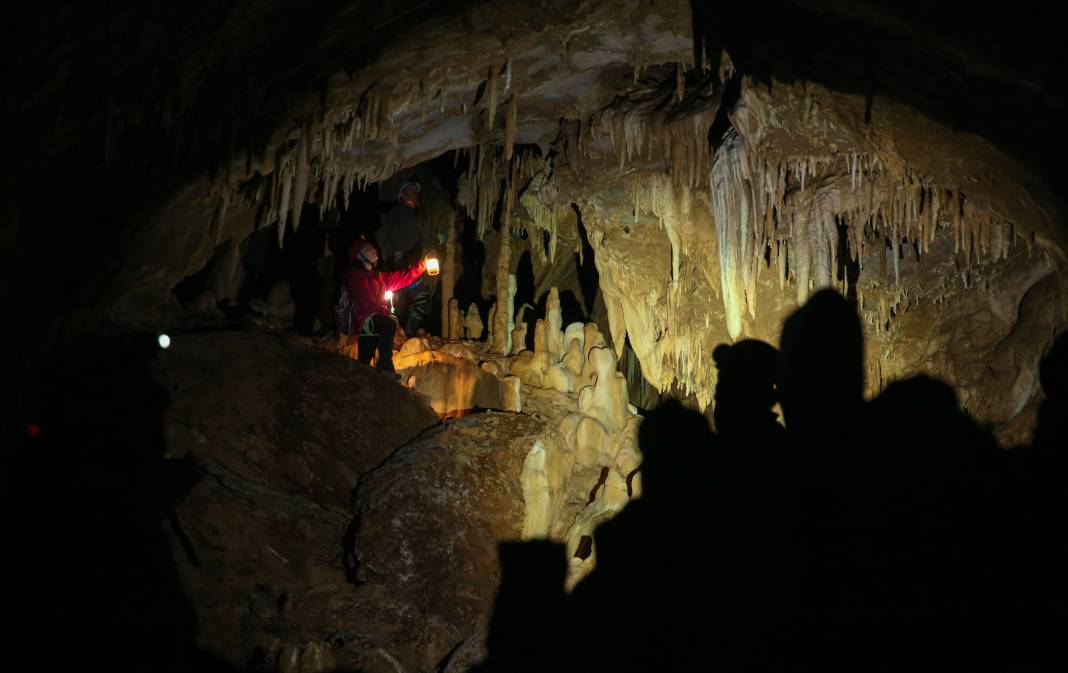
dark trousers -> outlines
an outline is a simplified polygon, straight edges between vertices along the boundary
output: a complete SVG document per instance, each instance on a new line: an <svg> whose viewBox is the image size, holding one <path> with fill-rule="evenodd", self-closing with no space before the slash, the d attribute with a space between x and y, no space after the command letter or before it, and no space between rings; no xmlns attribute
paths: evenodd
<svg viewBox="0 0 1068 673"><path fill-rule="evenodd" d="M405 334L409 337L415 336L416 331L421 327L429 312L429 304L430 296L426 281L422 279L395 293L395 301L398 301L398 315L405 315Z"/></svg>
<svg viewBox="0 0 1068 673"><path fill-rule="evenodd" d="M392 347L397 324L390 316L375 314L366 320L362 326L358 338L358 361L364 364L369 364L376 349L378 354L377 368L391 372L395 371L392 360Z"/></svg>

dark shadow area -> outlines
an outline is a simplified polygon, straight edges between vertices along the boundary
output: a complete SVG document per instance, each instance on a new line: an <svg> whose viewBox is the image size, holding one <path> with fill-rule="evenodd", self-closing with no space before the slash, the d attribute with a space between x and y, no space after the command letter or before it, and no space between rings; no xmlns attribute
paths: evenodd
<svg viewBox="0 0 1068 673"><path fill-rule="evenodd" d="M848 226L840 221L837 226L838 237L837 242L837 268L835 274L835 279L840 282L845 281L847 288L846 298L851 305L855 306L858 300L856 287L860 274L860 266L859 251L849 251L848 238Z"/></svg>
<svg viewBox="0 0 1068 673"><path fill-rule="evenodd" d="M462 258L454 288L454 296L457 300L461 311L465 316L470 303L478 304L483 321L487 321L488 311L492 301L482 296L482 277L486 256L485 245L477 236L477 223L465 217L461 234Z"/></svg>
<svg viewBox="0 0 1068 673"><path fill-rule="evenodd" d="M856 310L838 293L822 290L784 323L781 352L754 339L717 347L716 434L701 415L670 399L647 413L639 432L641 496L595 530L585 552L596 557L596 567L558 607L563 550L542 542L502 549L503 584L491 631L490 658L481 670L741 671L908 670L920 666L955 671L1058 671L1067 664L1058 627L1068 619L1068 595L1063 570L1068 559L1068 544L1061 532L1066 505L1062 440L1068 385L1068 337L1060 338L1041 366L1046 396L1034 445L1007 452L962 410L952 388L925 375L895 382L869 403L863 400L863 345ZM545 616L563 609L563 650L544 648ZM772 407L780 400L788 427L777 424ZM509 584L508 577L525 577L526 591Z"/></svg>
<svg viewBox="0 0 1068 673"><path fill-rule="evenodd" d="M528 307L522 311L522 322L527 325L525 345L526 349L533 350L535 328L537 319L535 308L535 295L536 283L530 251L526 249L520 257L516 272L516 283L517 291L515 296L514 305L516 312L516 324L519 324L519 313L524 306Z"/></svg>
<svg viewBox="0 0 1068 673"><path fill-rule="evenodd" d="M645 379L639 359L630 343L629 335L624 337L624 344L623 355L620 361L619 368L626 378L628 386L628 400L640 410L649 410L655 408L660 403L660 392Z"/></svg>
<svg viewBox="0 0 1068 673"><path fill-rule="evenodd" d="M582 253L581 257L575 252L575 260L580 291L582 295L582 305L587 316L593 316L594 306L599 288L599 277L594 258L595 253L590 243L587 231L583 223L580 210L576 204L571 204L576 215L577 227L580 238Z"/></svg>
<svg viewBox="0 0 1068 673"><path fill-rule="evenodd" d="M182 671L226 671L226 665L196 647L197 625L192 608L179 583L171 549L197 564L173 515L174 507L189 493L200 474L191 460L166 459L162 419L169 397L152 378L148 364L159 350L151 336L122 339L84 338L55 354L34 375L29 410L30 423L21 451L5 453L8 529L20 552L9 557L16 581L9 610L18 615L11 640L51 670ZM171 527L178 545L168 543L167 527Z"/></svg>

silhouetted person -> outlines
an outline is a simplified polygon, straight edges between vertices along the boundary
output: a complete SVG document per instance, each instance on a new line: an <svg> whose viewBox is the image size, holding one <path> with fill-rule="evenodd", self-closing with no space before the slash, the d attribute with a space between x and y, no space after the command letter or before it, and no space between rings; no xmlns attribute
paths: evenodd
<svg viewBox="0 0 1068 673"><path fill-rule="evenodd" d="M1000 623L1010 627L1011 644L1018 661L1022 652L1028 670L1061 670L1068 667L1068 656L1064 648L1064 624L1068 623L1068 537L1063 533L1068 512L1068 352L1068 333L1062 333L1040 364L1040 381L1044 397L1040 405L1032 446L1017 448L1003 453L997 472L1008 486L996 504L1001 517L999 528L1005 534L998 539L997 570L1003 581L1001 595L1005 617Z"/></svg>
<svg viewBox="0 0 1068 673"><path fill-rule="evenodd" d="M796 454L786 449L786 433L772 408L779 399L775 384L778 371L778 352L772 345L756 340L744 340L733 345L719 345L712 354L718 370L714 410L717 438L709 480L721 528L719 571L722 576L719 609L731 617L724 619L732 651L728 660L732 667L750 667L761 671L772 665L770 644L781 635L796 608L798 578L796 574L798 550L796 513L798 496Z"/></svg>
<svg viewBox="0 0 1068 673"><path fill-rule="evenodd" d="M853 632L850 621L856 570L855 563L856 550L863 542L867 527L863 512L857 510L856 495L864 489L858 481L865 455L863 429L863 334L857 311L837 292L828 289L818 292L785 321L781 338L778 387L789 444L788 453L798 457L792 479L796 499L792 555L798 567L795 603L797 615L781 633L782 641L776 649L787 652L794 661L824 666L834 660L852 664L860 648L848 638Z"/></svg>
<svg viewBox="0 0 1068 673"><path fill-rule="evenodd" d="M567 570L564 545L547 541L500 543L499 548L501 579L487 640L488 662L477 670L483 673L511 673L560 670L568 660L566 624L564 584Z"/></svg>
<svg viewBox="0 0 1068 673"><path fill-rule="evenodd" d="M771 441L781 440L783 433L772 408L779 399L775 386L778 367L778 352L773 346L761 341L749 339L729 346L723 343L714 350L713 356L718 372L714 411L716 429L721 438L736 437L740 440L752 440L757 437Z"/></svg>
<svg viewBox="0 0 1068 673"><path fill-rule="evenodd" d="M849 600L837 606L856 646L852 663L897 671L922 657L935 666L960 670L987 670L995 651L999 617L993 606L998 587L990 575L998 541L997 509L998 490L992 470L998 449L992 437L960 409L955 391L943 383L922 375L890 384L865 410L863 444L846 482L852 514L841 534L841 548L848 565L841 573L840 584Z"/></svg>
<svg viewBox="0 0 1068 673"><path fill-rule="evenodd" d="M784 322L780 348L780 368L778 384L785 425L792 432L821 437L833 436L840 432L844 423L857 412L863 401L863 335L859 319L854 308L839 294L832 290L821 290Z"/></svg>
<svg viewBox="0 0 1068 673"><path fill-rule="evenodd" d="M640 498L629 503L620 514L595 530L596 569L573 590L570 603L571 630L577 646L569 670L659 671L704 669L723 629L716 627L715 569L708 566L717 540L708 479L707 457L712 439L706 418L670 399L645 417L638 435L643 457Z"/></svg>
<svg viewBox="0 0 1068 673"><path fill-rule="evenodd" d="M702 416L670 400L647 416L640 430L642 496L593 532L596 569L576 587L567 605L571 655L545 670L682 671L806 671L825 670L898 671L928 668L950 671L1026 671L1066 669L1062 627L1068 622L1066 515L1062 441L1068 399L1067 338L1060 339L1041 366L1046 396L1033 446L1005 452L960 406L953 388L924 375L892 383L870 403L863 402L862 332L854 308L832 291L818 294L785 322L778 378L787 430L775 430L770 412L774 397L767 366L774 349L754 341L721 348L714 355L720 373L715 415L721 433L713 438Z"/></svg>

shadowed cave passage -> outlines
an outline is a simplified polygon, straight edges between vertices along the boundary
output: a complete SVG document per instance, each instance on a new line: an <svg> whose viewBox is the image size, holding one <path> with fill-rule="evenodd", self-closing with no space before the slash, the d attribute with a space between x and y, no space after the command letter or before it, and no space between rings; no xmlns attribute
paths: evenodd
<svg viewBox="0 0 1068 673"><path fill-rule="evenodd" d="M902 670L921 660L949 670L1050 670L1064 655L1056 647L1066 608L1063 568L1065 328L1064 87L1052 14L1028 2L994 14L964 3L656 1L330 2L303 9L275 0L225 3L48 3L15 22L0 114L12 148L0 200L0 293L10 318L0 330L5 476L16 583L13 638L45 668L296 671L653 670ZM439 274L403 275L425 258L437 259Z"/></svg>

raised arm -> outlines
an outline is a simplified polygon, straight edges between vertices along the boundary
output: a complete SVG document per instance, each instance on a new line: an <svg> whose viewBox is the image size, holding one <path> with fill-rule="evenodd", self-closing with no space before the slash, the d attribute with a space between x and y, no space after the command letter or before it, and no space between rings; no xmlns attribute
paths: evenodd
<svg viewBox="0 0 1068 673"><path fill-rule="evenodd" d="M425 270L426 266L425 260L421 259L416 265L405 271L387 272L382 272L379 274L384 283L387 290L396 291L404 288L418 280Z"/></svg>

